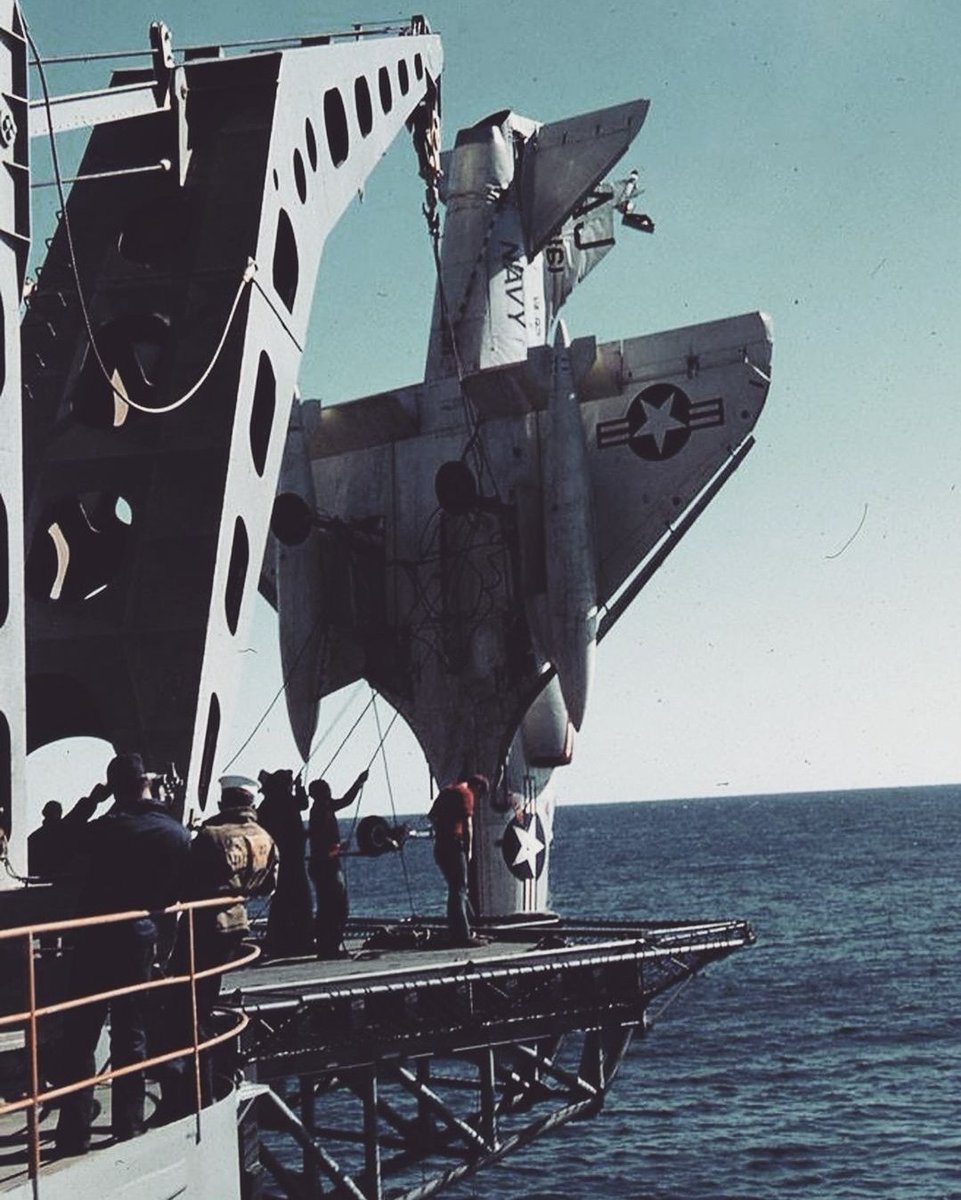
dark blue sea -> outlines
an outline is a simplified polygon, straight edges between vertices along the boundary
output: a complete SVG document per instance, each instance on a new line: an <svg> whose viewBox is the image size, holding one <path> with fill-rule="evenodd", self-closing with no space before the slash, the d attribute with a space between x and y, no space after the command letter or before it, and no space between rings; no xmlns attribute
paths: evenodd
<svg viewBox="0 0 961 1200"><path fill-rule="evenodd" d="M600 1116L568 1127L444 1194L458 1199L673 1200L848 1200L937 1200L961 1196L961 984L958 912L961 787L923 788L565 807L557 809L552 870L553 907L563 915L652 919L747 918L754 926L758 943L713 966L682 992L645 1038L637 1038ZM351 900L356 912L405 907L408 892L398 855L374 861L351 860ZM411 842L403 855L417 910L440 911L444 892L425 843Z"/></svg>

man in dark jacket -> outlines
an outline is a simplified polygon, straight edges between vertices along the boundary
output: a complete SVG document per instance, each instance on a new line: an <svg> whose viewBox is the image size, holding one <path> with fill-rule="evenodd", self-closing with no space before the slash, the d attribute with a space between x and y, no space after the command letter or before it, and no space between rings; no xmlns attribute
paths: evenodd
<svg viewBox="0 0 961 1200"><path fill-rule="evenodd" d="M473 936L470 930L468 888L468 873L473 841L473 817L476 803L487 795L488 782L485 776L473 775L464 780L447 785L438 793L428 816L434 828L434 856L447 884L447 922L451 944L455 946L469 946L482 943L483 939Z"/></svg>
<svg viewBox="0 0 961 1200"><path fill-rule="evenodd" d="M120 754L108 764L106 788L116 801L110 813L80 829L80 858L87 862L79 903L79 916L149 909L151 915L130 921L93 926L76 932L71 986L77 998L147 982L151 974L165 919L154 914L179 899L189 852L189 834L152 795L140 755ZM95 1075L95 1049L109 1007L111 1062L114 1069L146 1059L146 993L139 992L66 1010L58 1070L64 1084ZM56 1136L57 1150L64 1155L87 1152L94 1104L92 1086L62 1097ZM143 1132L145 1089L142 1071L116 1078L112 1086L112 1132L119 1141Z"/></svg>
<svg viewBox="0 0 961 1200"><path fill-rule="evenodd" d="M313 942L311 928L312 908L306 861L306 846L307 836L302 815L308 804L307 795L300 780L295 781L292 771L284 769L272 772L260 771L259 781L263 799L258 810L258 820L276 842L281 864L275 894L270 905L264 949L272 958L293 957L309 953Z"/></svg>
<svg viewBox="0 0 961 1200"><path fill-rule="evenodd" d="M324 779L314 780L307 789L312 801L308 825L309 858L308 867L316 898L316 911L314 927L317 958L324 959L337 958L342 952L342 942L348 916L348 899L341 859L343 850L336 813L354 803L368 777L367 770L361 772L343 797L334 800L329 786Z"/></svg>

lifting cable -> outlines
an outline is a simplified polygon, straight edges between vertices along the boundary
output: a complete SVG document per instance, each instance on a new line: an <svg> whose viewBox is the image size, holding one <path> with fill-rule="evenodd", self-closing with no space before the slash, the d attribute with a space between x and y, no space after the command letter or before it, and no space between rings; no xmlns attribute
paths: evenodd
<svg viewBox="0 0 961 1200"><path fill-rule="evenodd" d="M373 706L379 737L379 751L381 755L390 804L392 818L395 826L397 825L397 813L384 744L392 726L398 715L396 711L388 727L386 733L382 733L379 712L375 701ZM405 854L405 842L401 841L399 848L400 859L409 903L410 915L415 916L414 903L410 879Z"/></svg>
<svg viewBox="0 0 961 1200"><path fill-rule="evenodd" d="M226 319L222 334L208 366L190 389L176 400L164 406L156 407L141 405L132 400L122 388L118 388L107 368L95 337L92 321L83 292L74 242L53 126L52 106L42 57L25 21L21 15L24 33L33 52L40 80L47 119L49 145L72 274L81 313L92 352L105 381L115 396L136 411L150 415L158 415L171 412L186 404L200 389L208 379L220 357L244 291L253 280L257 269L255 260L249 257Z"/></svg>
<svg viewBox="0 0 961 1200"><path fill-rule="evenodd" d="M420 134L423 145L417 148L423 165L421 172L425 180L425 200L422 208L431 244L442 323L446 332L454 362L465 419L469 435L461 457L464 462L472 455L479 480L486 467L496 494L497 490L496 480L486 460L486 453L480 437L481 421L476 409L463 388L465 374L457 342L456 327L444 284L440 250L440 223L437 213L439 198L439 181L442 175L440 164L440 128L438 95L436 91L430 97L431 109L427 122L415 127L415 134ZM474 284L480 261L485 255L496 217L496 210L491 219L478 258L468 283L458 320L462 317L464 307Z"/></svg>
<svg viewBox="0 0 961 1200"><path fill-rule="evenodd" d="M396 710L386 729L382 730L380 719L376 704L377 695L375 689L371 686L371 697L364 709L338 747L322 777L324 776L359 723L371 707L374 711L378 734L378 742L364 769L369 772L378 754L382 755L392 815L396 825L396 812L384 746L394 724L401 714ZM353 842L359 819L359 812L365 786L362 784L356 799L347 842ZM400 846L401 860L411 915L414 916L414 905L409 876L402 846ZM345 884L349 887L348 873L345 865Z"/></svg>
<svg viewBox="0 0 961 1200"><path fill-rule="evenodd" d="M296 776L303 779L309 762L318 751L344 716L353 703L360 690L364 681L361 679L356 681L356 685L333 720L327 723L326 730L310 750Z"/></svg>
<svg viewBox="0 0 961 1200"><path fill-rule="evenodd" d="M330 769L349 739L368 711L372 707L374 698L372 692L372 696L344 736L323 770L320 774L319 778L325 778ZM306 768L309 758L305 762L302 771Z"/></svg>
<svg viewBox="0 0 961 1200"><path fill-rule="evenodd" d="M236 760L244 751L263 724L281 696L288 688L290 681L300 662L308 646L319 628L322 617L319 615L313 626L307 635L287 673L283 678L280 687L270 701L264 712L239 748L222 769L222 773L226 773ZM329 626L324 636L329 638Z"/></svg>

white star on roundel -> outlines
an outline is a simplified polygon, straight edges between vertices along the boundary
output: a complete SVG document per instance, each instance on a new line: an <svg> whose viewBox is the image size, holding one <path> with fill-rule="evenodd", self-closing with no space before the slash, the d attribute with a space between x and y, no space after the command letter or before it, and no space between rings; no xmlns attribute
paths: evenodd
<svg viewBox="0 0 961 1200"><path fill-rule="evenodd" d="M536 822L532 821L528 829L516 822L513 827L518 843L518 851L511 866L515 868L527 863L533 877L537 877L537 856L546 848L544 843L537 836Z"/></svg>
<svg viewBox="0 0 961 1200"><path fill-rule="evenodd" d="M634 433L633 438L650 437L654 440L659 454L663 454L664 445L667 434L674 430L685 430L688 426L675 418L672 412L677 392L673 392L659 405L654 405L641 396L641 403L645 416L644 422Z"/></svg>

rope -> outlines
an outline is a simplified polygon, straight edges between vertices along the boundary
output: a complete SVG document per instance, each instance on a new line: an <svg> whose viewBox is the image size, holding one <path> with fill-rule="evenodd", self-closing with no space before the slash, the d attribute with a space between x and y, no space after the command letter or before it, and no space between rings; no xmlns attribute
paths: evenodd
<svg viewBox="0 0 961 1200"><path fill-rule="evenodd" d="M397 816L390 776L384 745L387 734L382 732L379 713L375 700L373 705L379 739L379 750L382 759L393 821L397 825ZM399 852L411 916L415 916L415 909L410 879L404 851L404 843L401 842ZM398 714L395 710L395 714L388 728L388 734Z"/></svg>
<svg viewBox="0 0 961 1200"><path fill-rule="evenodd" d="M93 355L104 378L114 395L134 410L151 415L159 415L173 411L189 401L204 384L217 363L224 346L244 289L252 280L257 269L255 259L249 258L225 323L224 329L211 361L196 383L180 398L165 406L154 408L139 405L113 383L113 378L107 369L95 338L92 322L83 292L72 229L69 216L53 125L52 105L42 57L26 23L21 14L24 33L34 55L41 85L46 115L51 156L72 274L83 321Z"/></svg>
<svg viewBox="0 0 961 1200"><path fill-rule="evenodd" d="M302 354L304 353L304 348L297 339L281 313L276 306L271 298L255 278L253 283L257 290L262 296L277 319L279 323L298 351Z"/></svg>
<svg viewBox="0 0 961 1200"><path fill-rule="evenodd" d="M302 778L310 760L328 738L352 704L364 681L360 679L332 722L328 723L327 728L305 759L298 773L298 778Z"/></svg>
<svg viewBox="0 0 961 1200"><path fill-rule="evenodd" d="M499 209L493 211L464 293L456 319L452 315L443 277L440 250L440 225L436 212L436 178L428 179L427 198L422 209L426 222L431 245L442 322L447 334L455 367L468 437L461 455L461 462L473 457L475 471L480 484L486 472L497 500L502 500L496 478L490 467L485 446L481 438L482 420L463 388L465 373L457 341L456 325L463 317L481 265L486 256L487 249L496 221ZM434 161L428 153L427 157L438 179L440 174L439 165L434 166Z"/></svg>
<svg viewBox="0 0 961 1200"><path fill-rule="evenodd" d="M336 760L344 746L347 742L361 721L373 704L373 694L371 700L369 700L360 714L348 731L338 746L336 750L324 769L321 773L320 777L325 778L330 768ZM306 767L308 759L304 765Z"/></svg>
<svg viewBox="0 0 961 1200"><path fill-rule="evenodd" d="M464 460L473 452L475 456L475 468L479 478L483 467L483 460L476 450L479 436L480 421L476 410L463 389L464 370L457 342L455 322L447 296L441 267L440 246L441 229L438 211L440 192L439 182L442 174L440 163L440 132L439 93L430 90L424 100L430 104L424 119L415 122L412 132L415 147L421 162L421 174L425 181L425 198L422 208L431 245L443 327L446 331L459 385L460 395L469 437L462 456ZM462 319L492 232L496 216L496 211L492 216L479 254L467 284L456 321Z"/></svg>
<svg viewBox="0 0 961 1200"><path fill-rule="evenodd" d="M236 760L244 751L263 724L281 696L285 692L294 673L310 642L316 633L322 617L318 617L299 650L288 672L283 679L280 687L271 700L266 709L238 750L222 769L221 773L226 773Z"/></svg>

